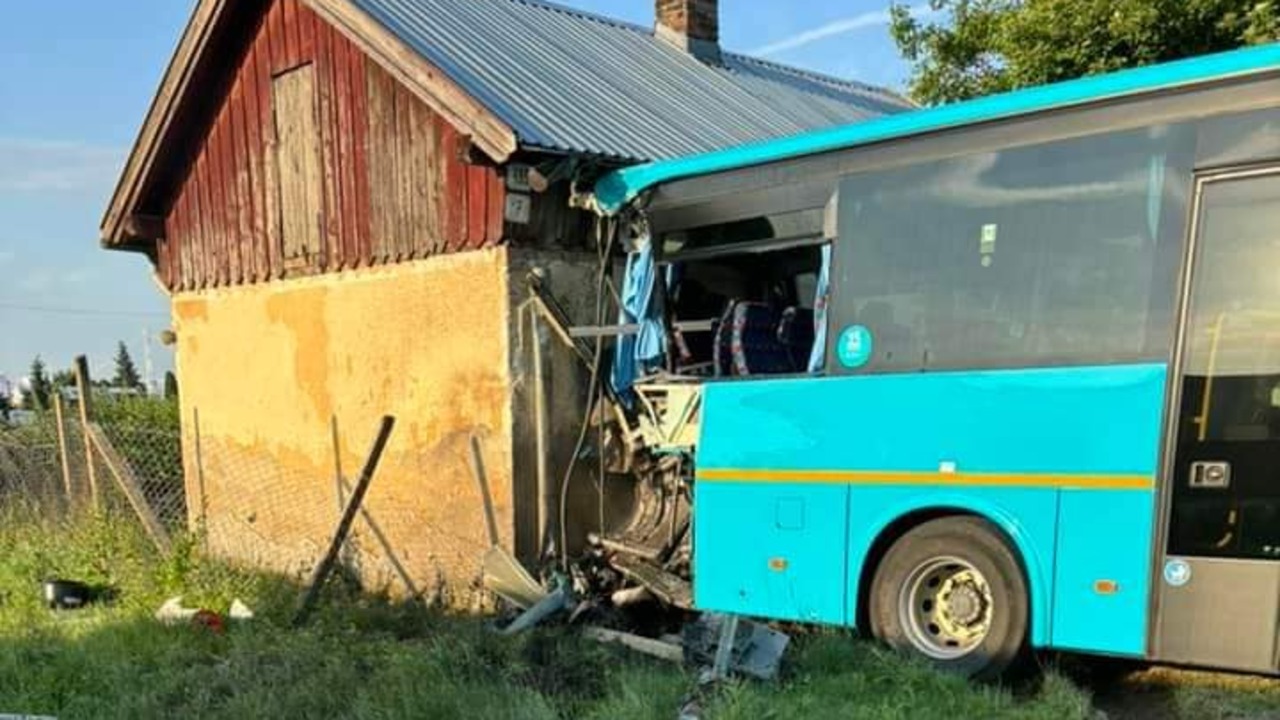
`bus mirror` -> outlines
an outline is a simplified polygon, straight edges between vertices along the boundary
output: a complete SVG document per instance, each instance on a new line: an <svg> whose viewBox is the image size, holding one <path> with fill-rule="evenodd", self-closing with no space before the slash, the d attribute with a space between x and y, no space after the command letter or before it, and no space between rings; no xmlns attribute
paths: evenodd
<svg viewBox="0 0 1280 720"><path fill-rule="evenodd" d="M1280 383L1273 386L1271 393L1271 406L1274 408L1280 408Z"/></svg>

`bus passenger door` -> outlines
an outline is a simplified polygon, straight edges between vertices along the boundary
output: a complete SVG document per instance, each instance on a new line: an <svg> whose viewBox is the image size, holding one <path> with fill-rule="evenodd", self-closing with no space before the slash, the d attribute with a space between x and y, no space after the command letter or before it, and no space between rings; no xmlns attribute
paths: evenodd
<svg viewBox="0 0 1280 720"><path fill-rule="evenodd" d="M1280 628L1280 168L1206 176L1197 183L1196 224L1188 276L1175 409L1168 428L1172 462L1165 475L1166 538L1155 572L1159 603L1154 655L1158 660L1242 670L1271 671L1277 669L1277 633Z"/></svg>

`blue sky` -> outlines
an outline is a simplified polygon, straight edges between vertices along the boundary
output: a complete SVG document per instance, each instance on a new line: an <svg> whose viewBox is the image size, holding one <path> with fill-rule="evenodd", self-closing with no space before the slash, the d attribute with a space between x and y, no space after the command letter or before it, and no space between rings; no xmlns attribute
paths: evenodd
<svg viewBox="0 0 1280 720"><path fill-rule="evenodd" d="M66 367L77 353L88 353L96 376L110 375L116 341L125 340L141 367L144 332L153 336L167 325L167 303L151 277L149 265L141 256L101 251L96 228L118 173L193 4L183 0L45 0L10 4L0 25L0 375L23 376L38 353L53 367ZM887 0L815 0L799 3L770 0L721 0L722 43L728 48L827 73L901 89L906 72L887 34ZM653 0L569 0L565 4L643 24L652 24ZM153 341L151 347L157 378L173 364L168 351Z"/></svg>

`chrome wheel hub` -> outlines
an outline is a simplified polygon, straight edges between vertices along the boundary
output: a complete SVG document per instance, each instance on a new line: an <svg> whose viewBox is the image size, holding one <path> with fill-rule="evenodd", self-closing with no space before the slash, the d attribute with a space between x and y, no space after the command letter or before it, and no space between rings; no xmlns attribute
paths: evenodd
<svg viewBox="0 0 1280 720"><path fill-rule="evenodd" d="M916 649L933 659L950 660L967 655L979 646L989 633L994 607L989 584L981 572L967 562L953 557L938 557L923 562L910 573L901 590L898 604L899 620L909 640Z"/></svg>

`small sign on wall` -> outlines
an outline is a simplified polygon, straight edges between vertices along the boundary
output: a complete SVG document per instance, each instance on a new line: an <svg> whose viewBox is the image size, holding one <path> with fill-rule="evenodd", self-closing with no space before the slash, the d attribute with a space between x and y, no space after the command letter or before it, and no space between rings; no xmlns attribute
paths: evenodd
<svg viewBox="0 0 1280 720"><path fill-rule="evenodd" d="M521 193L509 192L506 197L505 209L504 216L506 221L517 224L527 224L530 222L532 201L530 196Z"/></svg>
<svg viewBox="0 0 1280 720"><path fill-rule="evenodd" d="M506 167L506 186L508 190L520 192L527 192L531 190L529 175L531 170L530 166L521 164L511 164Z"/></svg>

